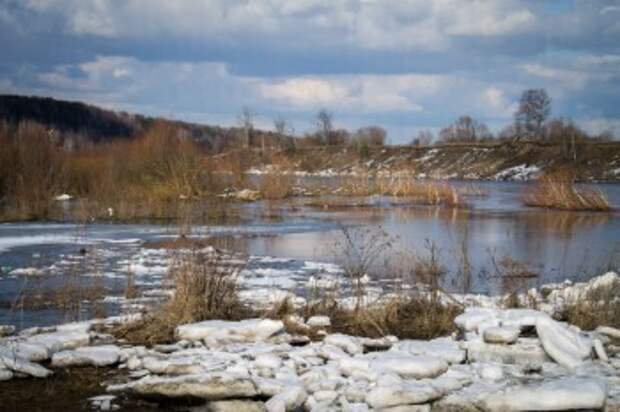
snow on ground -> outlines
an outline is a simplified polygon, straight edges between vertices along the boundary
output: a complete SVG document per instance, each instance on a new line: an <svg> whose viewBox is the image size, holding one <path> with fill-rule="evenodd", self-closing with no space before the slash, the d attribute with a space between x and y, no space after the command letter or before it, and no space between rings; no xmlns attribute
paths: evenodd
<svg viewBox="0 0 620 412"><path fill-rule="evenodd" d="M531 180L537 177L541 170L537 165L530 165L522 164L501 171L496 174L493 179L496 180L505 180L522 181Z"/></svg>

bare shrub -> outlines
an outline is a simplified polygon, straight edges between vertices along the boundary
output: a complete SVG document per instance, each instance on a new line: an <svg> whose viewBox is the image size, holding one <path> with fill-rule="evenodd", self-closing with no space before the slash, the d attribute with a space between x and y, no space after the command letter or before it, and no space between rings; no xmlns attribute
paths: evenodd
<svg viewBox="0 0 620 412"><path fill-rule="evenodd" d="M528 206L549 208L554 209L571 210L609 211L611 206L606 196L599 188L593 187L576 187L575 182L576 176L575 172L568 169L562 169L555 172L543 175L534 186L527 188L523 195L523 203Z"/></svg>
<svg viewBox="0 0 620 412"><path fill-rule="evenodd" d="M341 262L346 276L350 284L354 291L356 299L356 307L358 308L362 305L364 297L363 277L367 276L373 265L380 256L392 246L393 239L379 226L375 227L341 228L342 237L335 242L334 249L337 257Z"/></svg>
<svg viewBox="0 0 620 412"><path fill-rule="evenodd" d="M64 192L66 188L66 171L64 163L64 153L53 141L48 130L37 124L30 122L22 122L14 131L7 127L2 130L4 136L1 141L3 154L0 159L4 163L0 167L0 199L5 192L10 209L14 211L15 215L10 217L21 219L42 219L51 217L55 196Z"/></svg>
<svg viewBox="0 0 620 412"><path fill-rule="evenodd" d="M522 306L523 302L519 301L519 293L523 291L531 281L536 279L540 274L534 271L525 263L509 256L504 256L499 259L490 251L489 254L494 273L493 277L499 280L500 291L504 296L503 303L505 307L512 308L516 308Z"/></svg>

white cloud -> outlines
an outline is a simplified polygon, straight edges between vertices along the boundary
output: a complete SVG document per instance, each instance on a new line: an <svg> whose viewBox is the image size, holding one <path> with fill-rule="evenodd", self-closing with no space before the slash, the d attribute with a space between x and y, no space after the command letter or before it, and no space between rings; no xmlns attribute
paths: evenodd
<svg viewBox="0 0 620 412"><path fill-rule="evenodd" d="M578 119L577 123L587 131L596 134L610 131L616 138L620 137L620 118L592 118L590 119Z"/></svg>
<svg viewBox="0 0 620 412"><path fill-rule="evenodd" d="M496 87L489 87L482 92L482 106L487 114L492 117L509 118L513 115L516 110L517 105L515 101L510 101L506 96L504 91Z"/></svg>
<svg viewBox="0 0 620 412"><path fill-rule="evenodd" d="M557 68L535 63L528 63L520 66L527 73L533 76L547 80L553 83L561 83L566 89L579 89L583 88L589 79L588 72L573 69Z"/></svg>
<svg viewBox="0 0 620 412"><path fill-rule="evenodd" d="M57 13L65 20L65 30L76 35L145 38L161 35L200 39L218 40L222 42L238 42L250 36L267 36L269 40L287 43L291 45L314 44L352 46L362 49L401 50L405 49L424 50L438 50L446 47L454 36L500 36L531 30L536 20L535 15L521 3L515 0L494 1L472 0L465 5L457 0L273 0L250 1L232 0L126 0L119 2L100 0L27 0L25 5L38 13Z"/></svg>
<svg viewBox="0 0 620 412"><path fill-rule="evenodd" d="M436 2L446 14L447 33L454 35L479 36L492 36L505 35L527 31L532 28L537 20L535 15L529 10L513 2L503 1L495 1L473 0L464 5L462 1L454 0Z"/></svg>
<svg viewBox="0 0 620 412"><path fill-rule="evenodd" d="M435 93L441 85L443 78L435 75L406 74L402 75L353 75L289 78L273 81L262 81L256 85L263 97L302 109L313 109L323 106L346 111L379 112L387 112L420 111L424 109L416 100Z"/></svg>
<svg viewBox="0 0 620 412"><path fill-rule="evenodd" d="M53 71L40 74L38 79L48 86L61 89L72 90L83 92L99 92L104 91L108 87L110 82L114 82L124 78L129 81L131 76L131 66L135 66L139 64L137 60L132 58L115 56L99 56L94 60L73 66L69 65L61 65L56 67ZM79 70L80 76L75 76L74 69Z"/></svg>
<svg viewBox="0 0 620 412"><path fill-rule="evenodd" d="M269 84L262 83L257 86L265 97L290 103L296 106L303 107L309 107L326 105L330 105L337 101L341 101L347 98L349 92L345 86L332 82L316 78L295 78L284 80L280 82Z"/></svg>

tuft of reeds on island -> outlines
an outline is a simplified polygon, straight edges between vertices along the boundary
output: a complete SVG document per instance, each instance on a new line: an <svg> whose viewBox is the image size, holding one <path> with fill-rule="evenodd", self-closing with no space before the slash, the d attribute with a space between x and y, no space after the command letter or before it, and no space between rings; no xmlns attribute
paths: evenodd
<svg viewBox="0 0 620 412"><path fill-rule="evenodd" d="M523 201L525 205L535 207L563 210L606 211L611 210L611 206L607 197L603 191L597 187L587 186L578 186L576 183L576 176L575 172L567 169L563 169L541 176L534 185L526 189L523 195Z"/></svg>
<svg viewBox="0 0 620 412"><path fill-rule="evenodd" d="M357 196L366 196L377 195L404 198L409 199L413 204L426 205L440 205L452 207L464 207L466 203L463 197L455 186L449 182L432 180L426 181L416 180L412 174L408 173L401 173L391 177L383 177L373 176L366 174L346 178L340 187L339 194Z"/></svg>

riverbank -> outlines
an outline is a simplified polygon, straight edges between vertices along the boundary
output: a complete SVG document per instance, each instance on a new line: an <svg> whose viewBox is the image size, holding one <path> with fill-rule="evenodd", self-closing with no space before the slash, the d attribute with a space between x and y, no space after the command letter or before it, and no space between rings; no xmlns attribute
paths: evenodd
<svg viewBox="0 0 620 412"><path fill-rule="evenodd" d="M145 346L129 344L113 334L119 326L148 320L148 315L137 314L20 331L19 335L2 338L0 342L1 365L2 386L17 380L25 391L40 386L40 381L59 374L63 385L81 387L66 376L78 378L93 366L104 372L98 397L93 396L92 385L83 393L92 400L64 406L64 410L79 410L89 403L93 408L131 410L138 404L142 407L158 405L181 410L201 405L206 410L291 410L381 410L456 411L559 410L582 409L614 412L620 405L620 330L598 323L593 330L585 331L562 322L571 306L588 302L605 292L617 297L620 279L616 273L608 273L587 283L546 285L518 296L519 309L505 309L507 298L464 295L455 297L464 307L462 313L454 318L455 334L429 340L400 339L394 335L372 338L334 333L330 317L274 319L255 318L238 321L213 320L176 326L173 342ZM2 405L14 405L19 396L12 390L2 391L3 396L12 396ZM296 333L291 332L290 322L297 323ZM312 339L298 331L312 331ZM59 396L67 389L54 389Z"/></svg>
<svg viewBox="0 0 620 412"><path fill-rule="evenodd" d="M292 152L275 152L267 156L254 152L233 151L213 157L218 170L233 170L232 165L242 162L251 173L260 174L276 171L288 171L299 176L339 176L372 174L383 176L405 173L419 179L447 180L451 179L466 180L524 181L536 179L541 173L550 172L563 167L568 167L576 173L577 180L583 182L620 182L620 142L587 142L578 144L576 157L567 157L561 146L538 142L498 142L484 143L450 144L417 147L407 146L372 147L364 157L353 149L345 147L305 147Z"/></svg>

